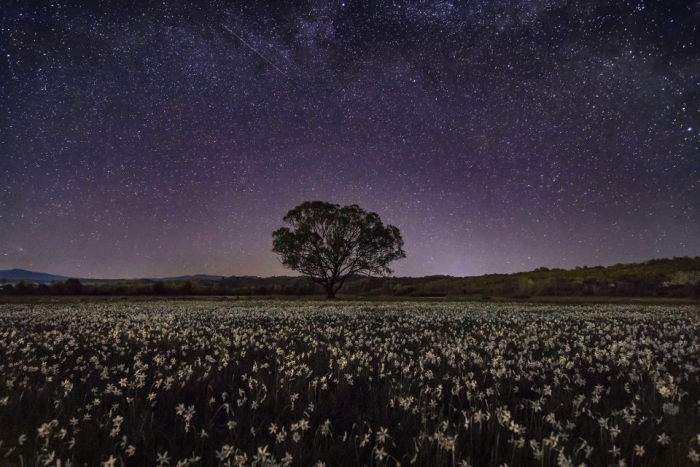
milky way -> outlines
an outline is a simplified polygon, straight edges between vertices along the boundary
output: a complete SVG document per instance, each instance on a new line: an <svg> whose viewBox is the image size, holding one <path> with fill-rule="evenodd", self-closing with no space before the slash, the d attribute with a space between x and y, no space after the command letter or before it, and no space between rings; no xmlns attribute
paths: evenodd
<svg viewBox="0 0 700 467"><path fill-rule="evenodd" d="M163 276L190 273L277 275L286 273L271 251L271 234L287 211L304 200L356 203L402 229L408 258L395 264L396 275L462 275L636 261L700 253L700 3L693 1L424 1L186 2L174 1L4 2L0 36L0 269L18 267L81 277Z"/></svg>

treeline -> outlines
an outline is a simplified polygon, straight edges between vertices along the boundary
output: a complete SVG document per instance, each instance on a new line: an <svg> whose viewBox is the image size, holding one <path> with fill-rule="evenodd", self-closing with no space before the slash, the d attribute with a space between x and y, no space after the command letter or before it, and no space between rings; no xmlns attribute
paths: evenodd
<svg viewBox="0 0 700 467"><path fill-rule="evenodd" d="M579 267L570 270L541 268L528 272L509 274L497 274L469 277L433 276L415 278L405 277L370 278L356 277L348 279L338 296L357 297L389 296L396 297L433 297L470 296L486 299L493 297L526 298L545 296L658 297L679 298L700 298L700 257L650 260L644 263L622 264L606 267ZM145 279L137 280L91 280L81 282L75 279L48 284L19 283L0 285L0 293L10 295L167 295L296 296L324 295L324 290L307 278L282 276L265 278L236 276L217 280L158 281Z"/></svg>
<svg viewBox="0 0 700 467"><path fill-rule="evenodd" d="M91 289L86 287L77 279L68 279L65 281L55 281L49 284L20 281L16 283L9 283L5 280L0 278L0 295L80 295L91 292Z"/></svg>
<svg viewBox="0 0 700 467"><path fill-rule="evenodd" d="M322 288L305 277L294 277L281 276L268 278L248 277L232 277L219 280L204 280L200 279L184 280L168 280L164 281L147 279L127 280L87 280L69 279L65 281L55 281L48 284L23 281L3 284L0 277L0 295L108 295L122 296L127 295L161 296L218 295L254 296L259 295L312 295L323 292Z"/></svg>

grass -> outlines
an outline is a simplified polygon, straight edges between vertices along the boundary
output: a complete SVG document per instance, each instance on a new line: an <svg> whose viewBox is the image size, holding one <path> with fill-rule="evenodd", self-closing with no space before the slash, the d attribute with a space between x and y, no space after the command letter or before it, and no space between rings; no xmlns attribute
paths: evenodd
<svg viewBox="0 0 700 467"><path fill-rule="evenodd" d="M207 302L230 301L247 303L280 301L285 302L319 302L324 303L381 302L427 302L450 303L455 302L557 304L624 304L691 305L696 306L700 304L700 300L689 298L647 297L616 297L594 296L536 296L524 298L516 298L504 296L464 295L449 295L441 297L400 297L391 295L379 296L373 295L369 296L349 295L340 294L331 302L324 295L300 296L278 295L211 296L207 295L180 296L136 295L27 295L23 296L11 295L0 295L0 304L47 303L79 303L154 302L203 301Z"/></svg>
<svg viewBox="0 0 700 467"><path fill-rule="evenodd" d="M122 465L131 466L244 465L248 466L299 465L568 466L679 466L692 465L700 447L700 307L639 304L558 304L407 301L402 302L229 299L155 300L150 298L72 301L64 297L54 303L31 302L0 305L0 465Z"/></svg>

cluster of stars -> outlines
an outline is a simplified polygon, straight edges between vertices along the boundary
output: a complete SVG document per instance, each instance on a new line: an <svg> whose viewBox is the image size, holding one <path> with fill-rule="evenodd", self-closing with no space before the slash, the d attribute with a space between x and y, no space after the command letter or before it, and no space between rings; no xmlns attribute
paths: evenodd
<svg viewBox="0 0 700 467"><path fill-rule="evenodd" d="M8 2L0 28L0 107L2 111L0 182L0 267L24 267L83 277L163 276L196 273L276 275L285 273L270 251L271 235L286 211L305 199L360 204L403 230L408 258L395 265L397 275L461 275L637 261L663 256L694 255L700 253L700 10L694 2L533 0L481 2L420 1L164 2L15 2Z"/></svg>

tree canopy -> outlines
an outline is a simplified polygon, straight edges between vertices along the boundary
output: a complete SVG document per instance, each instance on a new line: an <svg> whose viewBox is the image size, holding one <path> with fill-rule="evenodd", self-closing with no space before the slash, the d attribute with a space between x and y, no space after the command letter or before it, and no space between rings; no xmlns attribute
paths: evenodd
<svg viewBox="0 0 700 467"><path fill-rule="evenodd" d="M321 201L305 202L288 212L283 220L293 228L283 227L273 232L273 251L278 254L283 265L309 277L324 287L328 298L333 298L348 278L355 275L380 276L391 274L392 270L387 266L393 261L404 258L403 240L397 227L383 224L378 214L361 209L358 205L343 206Z"/></svg>

